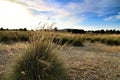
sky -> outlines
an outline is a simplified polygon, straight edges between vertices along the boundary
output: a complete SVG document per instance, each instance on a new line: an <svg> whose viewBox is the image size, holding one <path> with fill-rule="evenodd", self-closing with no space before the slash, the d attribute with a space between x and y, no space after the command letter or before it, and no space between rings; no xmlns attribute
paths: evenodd
<svg viewBox="0 0 120 80"><path fill-rule="evenodd" d="M16 29L25 27L29 29L32 29L39 26L39 24L47 23L50 24L55 23L53 27L57 27L59 29L73 28L76 29L93 30L104 29L119 29L120 31L120 0L0 0L0 27L7 28Z"/></svg>

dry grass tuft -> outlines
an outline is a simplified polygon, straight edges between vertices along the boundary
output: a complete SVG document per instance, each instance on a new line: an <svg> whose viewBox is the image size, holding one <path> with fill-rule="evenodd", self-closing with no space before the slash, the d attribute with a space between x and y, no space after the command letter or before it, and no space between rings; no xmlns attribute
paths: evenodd
<svg viewBox="0 0 120 80"><path fill-rule="evenodd" d="M56 51L57 47L52 41L53 41L53 35L52 37L51 32L49 33L44 32L44 30L39 31L31 32L32 38L31 36L30 44L28 45L26 50L22 53L14 55L12 60L10 60L8 65L7 66L6 71L3 77L3 80L64 80L66 75L65 69L64 69L61 61L57 58L56 53L57 55Z"/></svg>

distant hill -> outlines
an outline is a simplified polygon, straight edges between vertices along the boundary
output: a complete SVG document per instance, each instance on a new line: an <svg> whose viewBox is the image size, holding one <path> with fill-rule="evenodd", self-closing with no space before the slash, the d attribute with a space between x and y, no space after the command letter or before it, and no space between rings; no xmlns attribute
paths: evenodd
<svg viewBox="0 0 120 80"><path fill-rule="evenodd" d="M75 34L80 33L82 33L80 34L87 33L82 29L63 29L61 30L73 33L77 33Z"/></svg>

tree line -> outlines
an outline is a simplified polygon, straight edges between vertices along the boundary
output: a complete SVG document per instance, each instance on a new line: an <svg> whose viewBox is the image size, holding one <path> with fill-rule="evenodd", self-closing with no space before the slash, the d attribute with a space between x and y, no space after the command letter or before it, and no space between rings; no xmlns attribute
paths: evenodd
<svg viewBox="0 0 120 80"><path fill-rule="evenodd" d="M120 30L114 30L116 29L112 30L105 30L103 29L101 30L89 31L88 32L101 34L120 34Z"/></svg>
<svg viewBox="0 0 120 80"><path fill-rule="evenodd" d="M89 33L102 34L120 34L120 30L114 30L116 29L111 30L113 29L109 30L103 30L105 29L97 30L88 30L88 31L81 29L64 29L60 30L56 28L58 27L56 27L52 30L57 31L63 31L77 34L81 33L79 34ZM15 29L7 29L9 28L5 29L2 27L1 26L0 31L7 31L11 30L16 31L27 31L27 28L23 28ZM47 30L46 29L46 31L47 31Z"/></svg>
<svg viewBox="0 0 120 80"><path fill-rule="evenodd" d="M27 31L27 28L23 28L15 29L7 29L9 28L4 29L2 26L0 29L0 31Z"/></svg>

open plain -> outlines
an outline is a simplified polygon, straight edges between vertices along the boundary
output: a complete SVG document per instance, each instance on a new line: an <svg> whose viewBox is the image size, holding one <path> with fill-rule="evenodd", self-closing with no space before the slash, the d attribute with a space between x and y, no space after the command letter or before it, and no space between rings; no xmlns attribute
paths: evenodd
<svg viewBox="0 0 120 80"><path fill-rule="evenodd" d="M67 76L66 80L120 80L120 46L109 46L104 44L98 43L92 43L86 42L85 41L84 46L80 47L66 46L62 47L58 52L59 52L58 57L60 57L61 61L63 62L65 67L67 71ZM14 44L8 44L10 45L4 44L0 44L0 80L1 80L1 76L3 75L5 70L6 64L9 60L11 56L13 56L15 54L19 54L23 52L26 48L26 45L28 45L28 43L16 43Z"/></svg>

